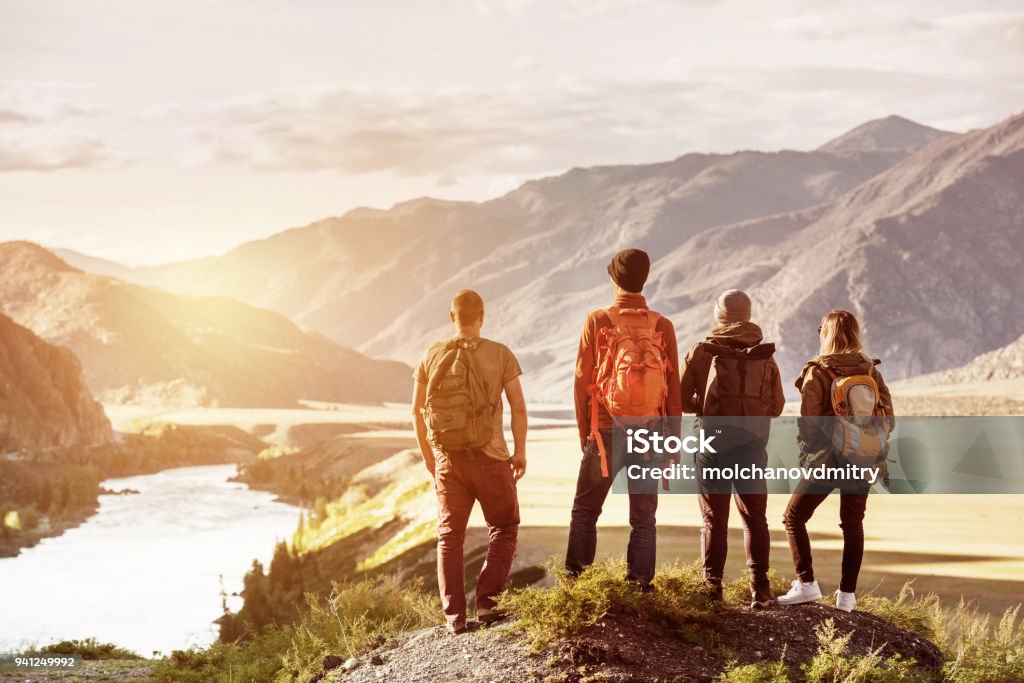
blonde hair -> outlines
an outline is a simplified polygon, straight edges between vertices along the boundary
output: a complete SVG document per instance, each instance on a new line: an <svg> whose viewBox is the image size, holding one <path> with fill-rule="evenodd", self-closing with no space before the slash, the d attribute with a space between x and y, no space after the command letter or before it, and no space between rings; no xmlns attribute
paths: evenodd
<svg viewBox="0 0 1024 683"><path fill-rule="evenodd" d="M835 309L826 314L822 320L819 330L820 344L819 355L825 355L843 353L854 353L862 351L863 346L859 324L855 316L847 310Z"/></svg>

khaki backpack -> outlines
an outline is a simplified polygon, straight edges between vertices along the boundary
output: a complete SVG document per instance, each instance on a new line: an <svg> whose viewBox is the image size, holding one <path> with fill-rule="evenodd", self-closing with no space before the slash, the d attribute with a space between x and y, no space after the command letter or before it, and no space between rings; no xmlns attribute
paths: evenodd
<svg viewBox="0 0 1024 683"><path fill-rule="evenodd" d="M881 408L880 394L877 383L873 377L867 374L847 376L840 375L827 367L823 367L831 379L830 399L836 417L831 428L831 441L839 457L856 466L878 468L884 461L888 452L888 442L889 434L887 422Z"/></svg>
<svg viewBox="0 0 1024 683"><path fill-rule="evenodd" d="M457 337L445 343L442 356L429 373L423 413L433 447L445 452L460 451L481 448L489 443L493 435L493 415L497 405L491 402L486 384L482 379L475 363L473 351L481 341L477 340L467 340Z"/></svg>
<svg viewBox="0 0 1024 683"><path fill-rule="evenodd" d="M618 424L645 425L651 418L665 416L668 391L667 379L671 361L666 357L664 340L656 328L662 316L652 310L611 307L605 310L612 324L598 331L595 347L596 361L592 383L589 387L591 398L591 431L589 439L596 442L600 453L602 477L609 477L608 461L605 445L598 432L599 401Z"/></svg>
<svg viewBox="0 0 1024 683"><path fill-rule="evenodd" d="M738 348L712 342L702 342L700 348L712 358L702 398L702 423L706 430L722 430L719 441L723 450L755 441L766 442L770 432L771 419L769 408L775 387L773 374L775 345L771 343L763 343L747 348Z"/></svg>

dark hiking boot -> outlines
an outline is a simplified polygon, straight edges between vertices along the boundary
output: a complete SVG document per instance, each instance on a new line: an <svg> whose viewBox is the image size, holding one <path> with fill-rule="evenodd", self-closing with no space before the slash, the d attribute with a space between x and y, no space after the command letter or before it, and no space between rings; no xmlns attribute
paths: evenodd
<svg viewBox="0 0 1024 683"><path fill-rule="evenodd" d="M720 602L723 600L723 587L721 581L710 579L706 579L699 590L699 594L703 597L711 601Z"/></svg>
<svg viewBox="0 0 1024 683"><path fill-rule="evenodd" d="M627 576L626 581L627 585L632 589L645 594L654 592L655 588L652 583L643 581L638 579Z"/></svg>
<svg viewBox="0 0 1024 683"><path fill-rule="evenodd" d="M773 606L776 602L769 584L762 584L752 588L752 600L750 604L750 609L764 609Z"/></svg>

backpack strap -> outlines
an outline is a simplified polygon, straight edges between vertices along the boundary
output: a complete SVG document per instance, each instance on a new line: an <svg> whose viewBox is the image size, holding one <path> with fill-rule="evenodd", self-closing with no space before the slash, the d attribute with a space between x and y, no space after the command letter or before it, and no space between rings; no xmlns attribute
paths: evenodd
<svg viewBox="0 0 1024 683"><path fill-rule="evenodd" d="M595 384L591 384L588 388L590 394L591 414L591 432L587 440L596 441L600 457L600 465L603 478L609 478L608 456L604 442L599 433L599 413L600 387Z"/></svg>
<svg viewBox="0 0 1024 683"><path fill-rule="evenodd" d="M492 414L498 405L490 401L491 394L487 380L482 375L479 371L476 360L474 350L479 347L481 340L476 340L477 342L473 347L467 342L459 343L460 355L463 357L467 367L469 381L477 383L478 391L485 401L482 406L474 406L474 413L479 416L484 410L490 408ZM470 393L472 397L472 390Z"/></svg>
<svg viewBox="0 0 1024 683"><path fill-rule="evenodd" d="M458 356L458 346L454 338L445 343L443 348L447 352L433 372L429 375L428 380L426 394L428 398L436 388L438 384L451 368L454 364Z"/></svg>
<svg viewBox="0 0 1024 683"><path fill-rule="evenodd" d="M599 364L606 359L602 359L602 350L608 349L605 328L601 328L595 335L594 342L594 363L591 381L587 388L590 399L590 433L587 441L595 441L600 455L600 464L603 478L609 477L608 459L605 445L599 433L599 413L600 387L597 383L597 378L599 374ZM609 317L612 328L616 327L617 316L611 308L599 309Z"/></svg>

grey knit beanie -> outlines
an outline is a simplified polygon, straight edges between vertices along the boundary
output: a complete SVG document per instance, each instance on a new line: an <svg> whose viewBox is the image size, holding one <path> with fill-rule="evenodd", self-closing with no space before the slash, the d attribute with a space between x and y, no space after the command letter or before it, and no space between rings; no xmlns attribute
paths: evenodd
<svg viewBox="0 0 1024 683"><path fill-rule="evenodd" d="M715 305L714 311L717 322L722 325L732 323L749 321L751 317L751 300L745 292L737 289L730 289L720 295Z"/></svg>

